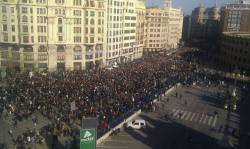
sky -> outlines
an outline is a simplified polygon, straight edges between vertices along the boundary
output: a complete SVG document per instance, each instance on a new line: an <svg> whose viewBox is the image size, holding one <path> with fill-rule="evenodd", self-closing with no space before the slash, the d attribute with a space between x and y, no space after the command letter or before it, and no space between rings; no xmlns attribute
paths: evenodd
<svg viewBox="0 0 250 149"><path fill-rule="evenodd" d="M236 0L172 0L173 2L173 6L177 8L182 8L183 11L185 15L190 14L191 14L191 13L193 9L194 8L198 6L203 2L205 5L206 6L214 6L216 2L217 1L217 4L220 6L225 5L223 4L229 3L233 1L234 1ZM165 0L146 0L147 4L147 6L156 5L162 6L162 5L164 1Z"/></svg>

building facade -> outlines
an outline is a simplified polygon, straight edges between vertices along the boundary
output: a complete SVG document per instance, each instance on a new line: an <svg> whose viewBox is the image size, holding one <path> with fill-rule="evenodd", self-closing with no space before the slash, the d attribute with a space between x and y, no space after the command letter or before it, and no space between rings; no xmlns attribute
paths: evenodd
<svg viewBox="0 0 250 149"><path fill-rule="evenodd" d="M172 8L171 4L172 0L166 0L163 8L155 7L153 7L147 8L146 13L146 41L144 50L147 51L160 51L172 48L177 48L181 38L182 34L183 19L183 15L181 9L178 9Z"/></svg>
<svg viewBox="0 0 250 149"><path fill-rule="evenodd" d="M143 51L146 39L145 27L146 23L146 13L145 0L137 0L136 3L136 11L137 15L136 22L136 44L134 48L134 50L133 59L137 59L142 57L143 53Z"/></svg>
<svg viewBox="0 0 250 149"><path fill-rule="evenodd" d="M193 43L201 44L208 43L214 43L217 39L219 37L220 31L220 9L216 6L209 8L207 8L202 5L193 10L191 16L191 31L190 36L192 44Z"/></svg>
<svg viewBox="0 0 250 149"><path fill-rule="evenodd" d="M191 16L188 15L184 17L183 21L183 25L182 38L185 43L188 43L190 41L191 31Z"/></svg>
<svg viewBox="0 0 250 149"><path fill-rule="evenodd" d="M222 32L250 32L250 2L248 1L239 1L241 2L231 4L227 4L222 10Z"/></svg>
<svg viewBox="0 0 250 149"><path fill-rule="evenodd" d="M0 3L0 32L2 36L0 36L0 64L1 68L10 68L16 70L27 71L25 70L34 71L32 70L39 71L47 70L51 71L60 70L74 70L87 69L102 66L105 62L105 48L106 46L104 41L106 38L106 4L105 0L84 0L1 0Z"/></svg>
<svg viewBox="0 0 250 149"><path fill-rule="evenodd" d="M135 8L137 1L133 0L108 0L107 11L107 19L108 23L107 28L107 50L106 52L107 64L110 65L117 62L124 62L133 60L134 48L136 44L136 33L137 13Z"/></svg>
<svg viewBox="0 0 250 149"><path fill-rule="evenodd" d="M250 74L250 34L248 33L234 33L226 32L222 34L221 45L219 57L219 60L221 64L221 67L224 68L228 69L230 71L234 71L235 69L240 70L241 73L245 73L243 72Z"/></svg>

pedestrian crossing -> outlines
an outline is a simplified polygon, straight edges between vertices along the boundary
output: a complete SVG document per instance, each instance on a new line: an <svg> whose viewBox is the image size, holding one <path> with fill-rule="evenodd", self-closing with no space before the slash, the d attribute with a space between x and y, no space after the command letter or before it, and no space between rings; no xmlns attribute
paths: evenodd
<svg viewBox="0 0 250 149"><path fill-rule="evenodd" d="M217 114L216 116L212 115L209 115L205 113L201 113L188 111L179 109L172 109L172 118L181 120L193 122L212 127L216 127L216 126L218 119Z"/></svg>

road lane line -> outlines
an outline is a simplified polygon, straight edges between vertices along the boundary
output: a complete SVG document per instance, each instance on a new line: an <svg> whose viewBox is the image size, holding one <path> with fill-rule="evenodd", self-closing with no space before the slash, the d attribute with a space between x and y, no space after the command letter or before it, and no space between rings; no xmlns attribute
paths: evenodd
<svg viewBox="0 0 250 149"><path fill-rule="evenodd" d="M113 146L101 145L102 146L97 146L97 148L107 148L112 149L110 148L119 149L128 149L128 147L123 147L117 146Z"/></svg>

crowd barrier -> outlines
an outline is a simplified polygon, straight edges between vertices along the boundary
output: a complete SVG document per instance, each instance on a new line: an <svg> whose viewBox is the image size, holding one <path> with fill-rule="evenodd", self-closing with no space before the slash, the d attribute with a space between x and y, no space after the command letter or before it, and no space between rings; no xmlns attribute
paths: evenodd
<svg viewBox="0 0 250 149"><path fill-rule="evenodd" d="M124 124L132 120L136 117L141 113L141 109L139 110L132 115L121 123L116 126L106 133L101 137L97 140L97 144L99 144L104 141L104 140L110 136L110 134L111 134L116 130L122 128Z"/></svg>

